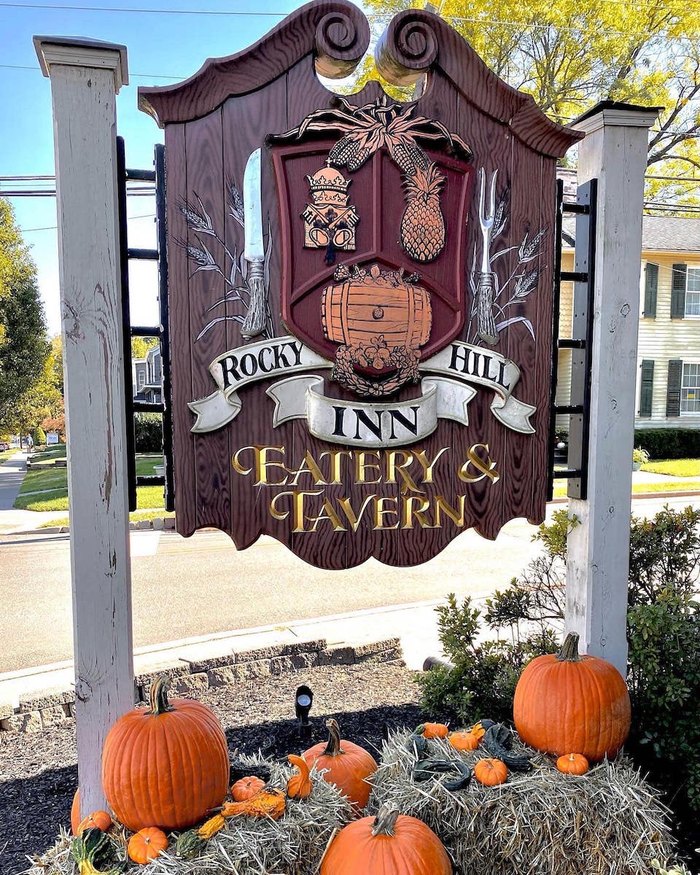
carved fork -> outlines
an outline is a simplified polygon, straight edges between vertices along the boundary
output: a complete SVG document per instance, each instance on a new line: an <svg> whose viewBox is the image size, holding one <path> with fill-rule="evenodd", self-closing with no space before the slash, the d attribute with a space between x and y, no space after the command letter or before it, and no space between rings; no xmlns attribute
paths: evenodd
<svg viewBox="0 0 700 875"><path fill-rule="evenodd" d="M491 345L496 344L498 340L498 332L495 321L493 310L497 282L497 278L490 265L490 249L491 235L495 220L495 191L498 170L494 171L490 181L488 210L485 205L487 184L485 171L483 167L479 169L480 192L479 197L479 222L482 234L482 248L481 269L478 280L476 305L477 317L477 334L485 342Z"/></svg>

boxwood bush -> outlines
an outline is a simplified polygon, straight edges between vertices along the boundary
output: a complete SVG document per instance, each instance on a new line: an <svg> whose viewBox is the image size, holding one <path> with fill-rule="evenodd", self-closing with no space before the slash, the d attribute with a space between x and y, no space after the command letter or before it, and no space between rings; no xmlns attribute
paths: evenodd
<svg viewBox="0 0 700 875"><path fill-rule="evenodd" d="M667 459L696 458L700 457L700 429L670 429L636 429L634 443L635 447L641 447L647 451L652 459Z"/></svg>

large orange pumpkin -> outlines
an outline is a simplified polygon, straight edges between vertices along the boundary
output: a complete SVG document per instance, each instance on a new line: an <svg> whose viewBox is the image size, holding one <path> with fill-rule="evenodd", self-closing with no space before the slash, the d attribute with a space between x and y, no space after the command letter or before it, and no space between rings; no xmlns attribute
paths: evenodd
<svg viewBox="0 0 700 875"><path fill-rule="evenodd" d="M536 749L560 756L576 751L592 762L616 755L628 737L631 720L630 699L625 681L613 665L602 658L578 654L578 635L570 632L558 654L550 654L536 657L524 669L516 687L513 710L515 727L522 740Z"/></svg>
<svg viewBox="0 0 700 875"><path fill-rule="evenodd" d="M388 805L381 808L377 817L364 817L344 827L331 843L321 865L320 875L425 875L452 875L452 866L444 847L435 833L421 821L413 817L400 815L395 807Z"/></svg>
<svg viewBox="0 0 700 875"><path fill-rule="evenodd" d="M165 679L157 679L151 687L150 709L136 708L119 718L110 730L104 744L102 762L102 779L106 799L119 821L133 832L156 826L166 831L185 829L203 820L210 810L221 805L227 792L229 765L226 738L217 718L210 709L195 701L182 699L168 700Z"/></svg>
<svg viewBox="0 0 700 875"><path fill-rule="evenodd" d="M377 770L377 764L371 755L363 748L340 737L340 731L337 721L331 718L325 723L329 730L329 738L327 743L319 743L306 750L302 755L311 768L316 767L317 771L326 770L322 777L328 782L335 784L341 791L360 810L366 806L372 789L365 779L372 775Z"/></svg>

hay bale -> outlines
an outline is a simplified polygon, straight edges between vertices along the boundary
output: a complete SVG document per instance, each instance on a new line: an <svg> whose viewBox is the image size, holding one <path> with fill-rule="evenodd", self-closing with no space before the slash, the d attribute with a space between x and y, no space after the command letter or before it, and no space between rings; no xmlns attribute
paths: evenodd
<svg viewBox="0 0 700 875"><path fill-rule="evenodd" d="M532 750L517 740L513 750L533 754L533 771L526 774L511 772L506 784L491 789L472 781L464 791L448 792L439 777L416 784L410 775L416 760L415 749L407 750L408 731L393 733L383 747L381 763L372 780L374 787L368 810L375 812L383 802L395 801L403 813L422 819L441 839L455 862L457 875L491 871L503 875L649 875L653 858L668 861L674 849L668 810L660 802L658 793L645 782L627 759L601 763L581 778L560 774L551 759ZM429 755L452 759L460 758L471 767L480 758L489 755L484 751L458 752L442 739L429 741Z"/></svg>
<svg viewBox="0 0 700 875"><path fill-rule="evenodd" d="M130 863L125 872L142 875L245 875L267 875L272 872L287 875L314 875L326 846L336 830L352 818L351 806L335 787L326 783L313 770L311 774L313 787L311 795L305 800L288 800L285 814L278 822L267 818L235 817L227 819L225 828L208 842L204 853L190 861L174 856L175 841L173 836L169 850L147 866L140 866ZM55 846L34 862L26 875L75 875L77 870L70 855L70 836L63 831ZM270 768L270 786L284 789L293 769L259 757L240 757L253 767L263 765ZM123 859L129 832L116 837Z"/></svg>

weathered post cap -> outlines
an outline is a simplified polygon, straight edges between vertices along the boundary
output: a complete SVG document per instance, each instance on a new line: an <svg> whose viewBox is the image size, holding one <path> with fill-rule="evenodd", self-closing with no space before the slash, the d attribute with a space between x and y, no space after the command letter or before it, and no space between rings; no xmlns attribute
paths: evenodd
<svg viewBox="0 0 700 875"><path fill-rule="evenodd" d="M118 93L121 87L129 83L128 73L127 50L125 45L82 37L48 36L36 36L32 37L42 72L47 78L51 77L51 67L55 65L92 68L97 69L111 69L114 74L115 93Z"/></svg>

